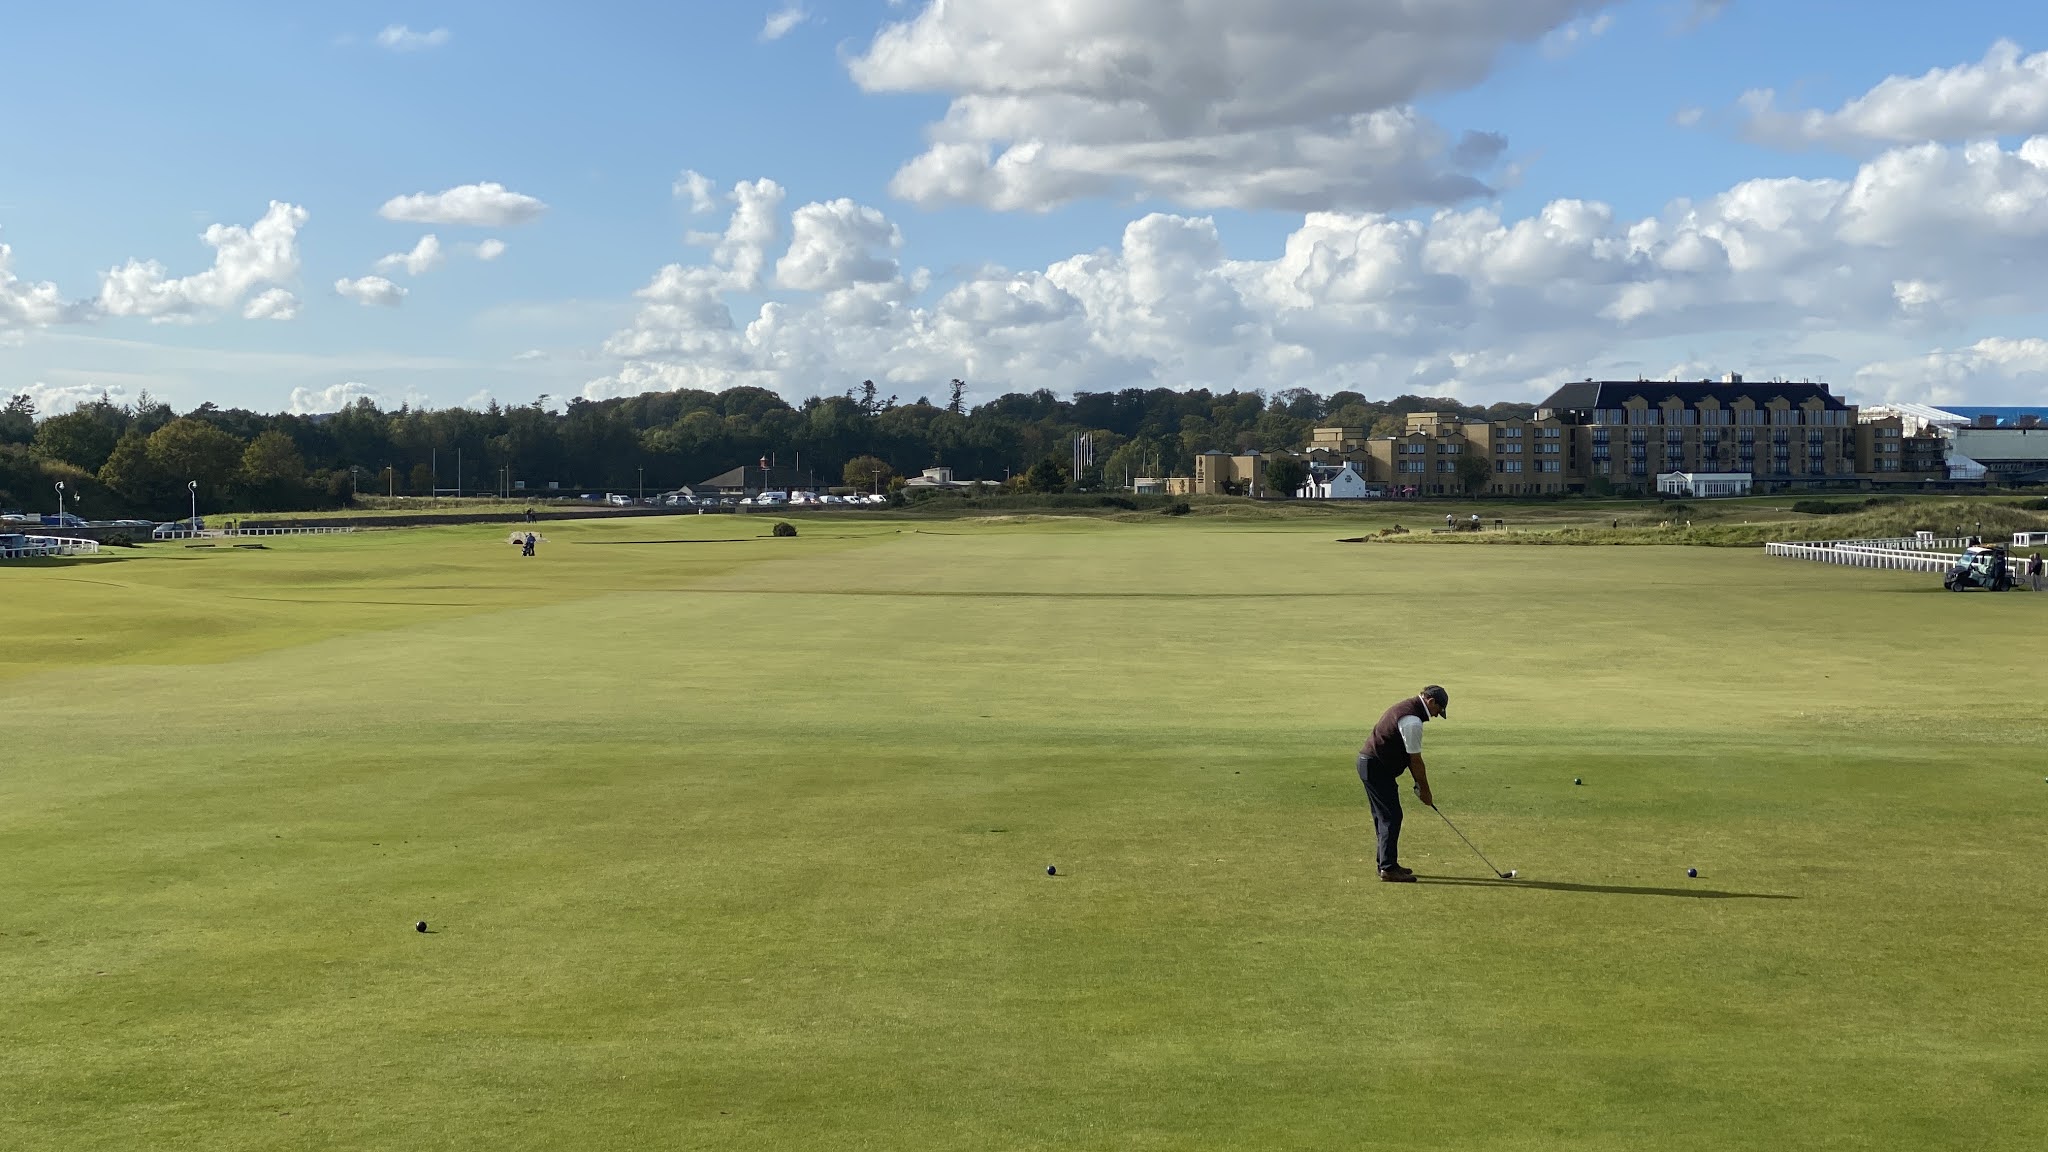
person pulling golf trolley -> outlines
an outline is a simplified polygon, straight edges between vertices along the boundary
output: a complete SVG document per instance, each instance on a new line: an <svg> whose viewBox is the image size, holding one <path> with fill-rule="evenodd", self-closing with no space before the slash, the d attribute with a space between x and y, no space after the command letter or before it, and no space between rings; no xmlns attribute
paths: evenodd
<svg viewBox="0 0 2048 1152"><path fill-rule="evenodd" d="M1447 718L1448 692L1439 685L1427 685L1415 696L1398 702L1388 709L1375 726L1358 756L1357 769L1372 811L1376 836L1378 877L1383 882L1416 883L1415 873L1399 863L1398 850L1403 813L1398 793L1398 778L1405 772L1412 772L1414 790L1421 803L1436 812L1498 878L1512 879L1518 874L1513 870L1501 872L1436 808L1422 753L1423 726L1430 718Z"/></svg>

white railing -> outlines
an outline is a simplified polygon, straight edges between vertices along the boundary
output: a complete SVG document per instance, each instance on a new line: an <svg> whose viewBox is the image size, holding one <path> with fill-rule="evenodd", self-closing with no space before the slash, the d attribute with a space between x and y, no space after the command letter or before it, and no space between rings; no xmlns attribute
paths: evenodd
<svg viewBox="0 0 2048 1152"><path fill-rule="evenodd" d="M154 530L151 537L155 540L212 539L240 537L342 533L358 531L356 526L262 527L193 530L179 525L163 525Z"/></svg>
<svg viewBox="0 0 2048 1152"><path fill-rule="evenodd" d="M39 536L23 536L21 544L0 545L0 558L13 559L97 554L101 549L97 541L87 539Z"/></svg>
<svg viewBox="0 0 2048 1152"><path fill-rule="evenodd" d="M1891 546L1891 542L1846 541L1810 543L1769 543L1765 545L1767 555L1858 567L1944 574L1959 561L1959 554L1909 549Z"/></svg>
<svg viewBox="0 0 2048 1152"><path fill-rule="evenodd" d="M1912 551L1942 550L1953 549L1959 552L1973 541L1971 537L1929 537L1858 538L1788 542L1819 547L1832 547L1845 546Z"/></svg>

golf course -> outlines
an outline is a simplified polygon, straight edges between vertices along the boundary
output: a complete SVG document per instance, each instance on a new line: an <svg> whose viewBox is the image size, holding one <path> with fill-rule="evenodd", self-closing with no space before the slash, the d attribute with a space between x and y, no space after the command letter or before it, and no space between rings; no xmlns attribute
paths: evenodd
<svg viewBox="0 0 2048 1152"><path fill-rule="evenodd" d="M1424 1149L1429 1150L2044 1149L2048 1132L2048 595L1943 592L1939 577L1772 560L1756 547L1448 547L1356 540L1391 519L790 516L792 539L757 515L550 522L530 559L494 524L271 538L264 549L166 544L1 568L0 1147L13 1152L456 1149ZM1440 809L1510 880L1503 880L1410 794L1401 855L1422 883L1379 884L1355 753L1384 709L1428 683L1449 689L1451 713L1427 726L1428 771Z"/></svg>

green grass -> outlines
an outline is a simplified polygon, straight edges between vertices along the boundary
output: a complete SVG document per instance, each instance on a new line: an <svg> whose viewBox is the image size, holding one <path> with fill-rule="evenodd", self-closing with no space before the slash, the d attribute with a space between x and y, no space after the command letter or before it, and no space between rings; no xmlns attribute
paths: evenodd
<svg viewBox="0 0 2048 1152"><path fill-rule="evenodd" d="M493 526L277 539L266 552L151 546L111 562L9 567L0 692L7 722L0 819L0 1149L104 1149L2034 1149L2048 1145L2041 723L2048 596L1942 593L1933 577L1799 564L1732 549L1413 549L1336 544L1369 519L900 521L792 517L802 536L767 540L765 517L546 524L541 556L522 560ZM1438 801L1491 856L1527 879L1499 884L1435 818L1411 805L1403 856L1432 883L1378 885L1352 750L1382 707L1430 680L1450 687L1453 718L1428 729Z"/></svg>

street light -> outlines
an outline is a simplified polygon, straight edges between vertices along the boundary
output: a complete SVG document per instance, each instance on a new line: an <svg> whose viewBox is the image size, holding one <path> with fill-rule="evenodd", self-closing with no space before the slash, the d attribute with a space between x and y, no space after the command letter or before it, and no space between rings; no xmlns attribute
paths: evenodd
<svg viewBox="0 0 2048 1152"><path fill-rule="evenodd" d="M65 485L64 481L57 481L54 485L57 497L58 507L58 524L61 528L66 523L65 518L64 497Z"/></svg>
<svg viewBox="0 0 2048 1152"><path fill-rule="evenodd" d="M191 513L190 526L191 532L195 537L199 530L198 519L196 509L196 495L197 485L196 480L188 480L188 489L191 500Z"/></svg>

